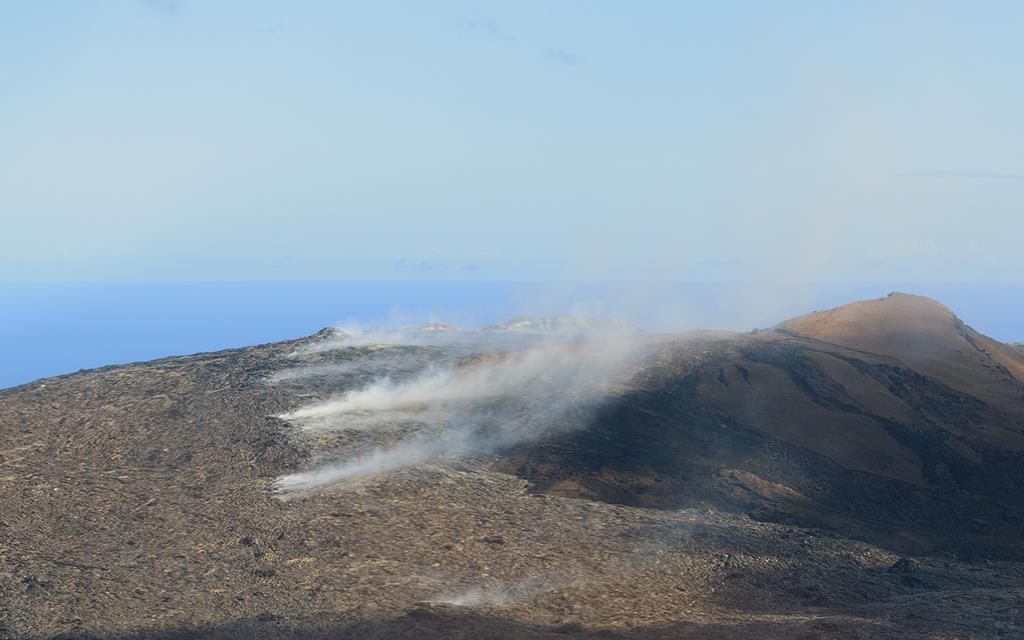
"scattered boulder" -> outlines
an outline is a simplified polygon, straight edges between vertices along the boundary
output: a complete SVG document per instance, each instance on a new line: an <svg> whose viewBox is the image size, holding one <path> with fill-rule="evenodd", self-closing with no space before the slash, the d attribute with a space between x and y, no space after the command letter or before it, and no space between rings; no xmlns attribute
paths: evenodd
<svg viewBox="0 0 1024 640"><path fill-rule="evenodd" d="M887 569L887 573L896 574L901 574L906 575L916 573L919 565L909 558L901 558Z"/></svg>

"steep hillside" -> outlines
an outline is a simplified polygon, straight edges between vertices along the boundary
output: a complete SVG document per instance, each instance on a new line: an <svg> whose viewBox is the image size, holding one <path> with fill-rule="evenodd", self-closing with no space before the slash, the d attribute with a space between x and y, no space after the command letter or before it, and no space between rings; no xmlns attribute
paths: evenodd
<svg viewBox="0 0 1024 640"><path fill-rule="evenodd" d="M630 393L605 403L600 416L585 430L568 432L522 448L508 466L545 491L658 508L705 504L742 510L761 518L831 528L919 552L945 551L1020 556L1024 549L1018 540L1024 509L1024 390L1021 355L965 326L945 307L925 298L896 294L881 300L857 303L781 323L778 332L713 337L683 337L659 347L656 359L630 380Z"/></svg>
<svg viewBox="0 0 1024 640"><path fill-rule="evenodd" d="M833 310L808 315L782 323L779 328L796 335L844 346L874 354L883 354L896 358L909 367L955 389L983 400L995 409L1019 415L1024 394L1024 355L1010 347L978 333L959 320L951 310L930 299L906 294L894 293L883 299L850 304Z"/></svg>

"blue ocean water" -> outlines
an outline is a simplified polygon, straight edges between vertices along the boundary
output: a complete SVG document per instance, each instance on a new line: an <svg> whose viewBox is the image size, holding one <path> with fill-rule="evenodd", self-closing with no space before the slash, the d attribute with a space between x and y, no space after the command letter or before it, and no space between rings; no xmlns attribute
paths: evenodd
<svg viewBox="0 0 1024 640"><path fill-rule="evenodd" d="M784 291L777 295L781 303L736 310L751 286L698 283L627 286L630 294L647 287L644 304L619 304L624 289L592 285L576 286L499 282L277 282L265 283L0 283L0 388L18 385L43 377L99 366L256 344L299 337L336 323L402 324L439 319L468 327L484 325L516 315L566 313L582 310L622 317L650 330L705 328L745 329L770 326L786 317L900 290L932 296L955 310L969 325L1000 340L1024 341L1024 284L861 284L819 285L787 304ZM675 324L657 311L674 305L702 312L679 315Z"/></svg>

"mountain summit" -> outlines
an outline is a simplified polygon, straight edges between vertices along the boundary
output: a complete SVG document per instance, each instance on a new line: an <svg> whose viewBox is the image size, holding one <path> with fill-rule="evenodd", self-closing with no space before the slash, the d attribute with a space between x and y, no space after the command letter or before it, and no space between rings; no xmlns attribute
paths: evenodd
<svg viewBox="0 0 1024 640"><path fill-rule="evenodd" d="M745 511L759 518L850 531L910 550L1020 555L1024 549L1016 540L1024 509L1024 355L970 329L942 304L917 296L894 294L883 299L856 303L782 322L775 332L685 337L658 346L655 358L629 381L629 391L608 402L587 429L560 434L517 452L515 469L544 490L649 507L669 508L706 503Z"/></svg>

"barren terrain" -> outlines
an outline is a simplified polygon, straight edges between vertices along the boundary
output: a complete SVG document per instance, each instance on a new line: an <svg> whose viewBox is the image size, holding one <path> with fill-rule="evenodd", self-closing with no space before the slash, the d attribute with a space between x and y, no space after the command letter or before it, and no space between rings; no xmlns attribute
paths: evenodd
<svg viewBox="0 0 1024 640"><path fill-rule="evenodd" d="M455 381L513 363L523 345L489 333L487 343L423 338L400 344L353 343L330 331L296 341L91 370L0 391L0 638L67 638L990 638L1024 635L1024 355L966 327L951 311L928 299L896 294L792 320L765 332L629 336L631 361L600 384L575 370L567 387L562 364L515 384L521 393L487 401L489 444L350 479L283 492L281 480L431 434L428 418L364 428L304 428L300 411L391 378L399 385L441 366ZM565 363L590 352L574 343L546 351Z"/></svg>

